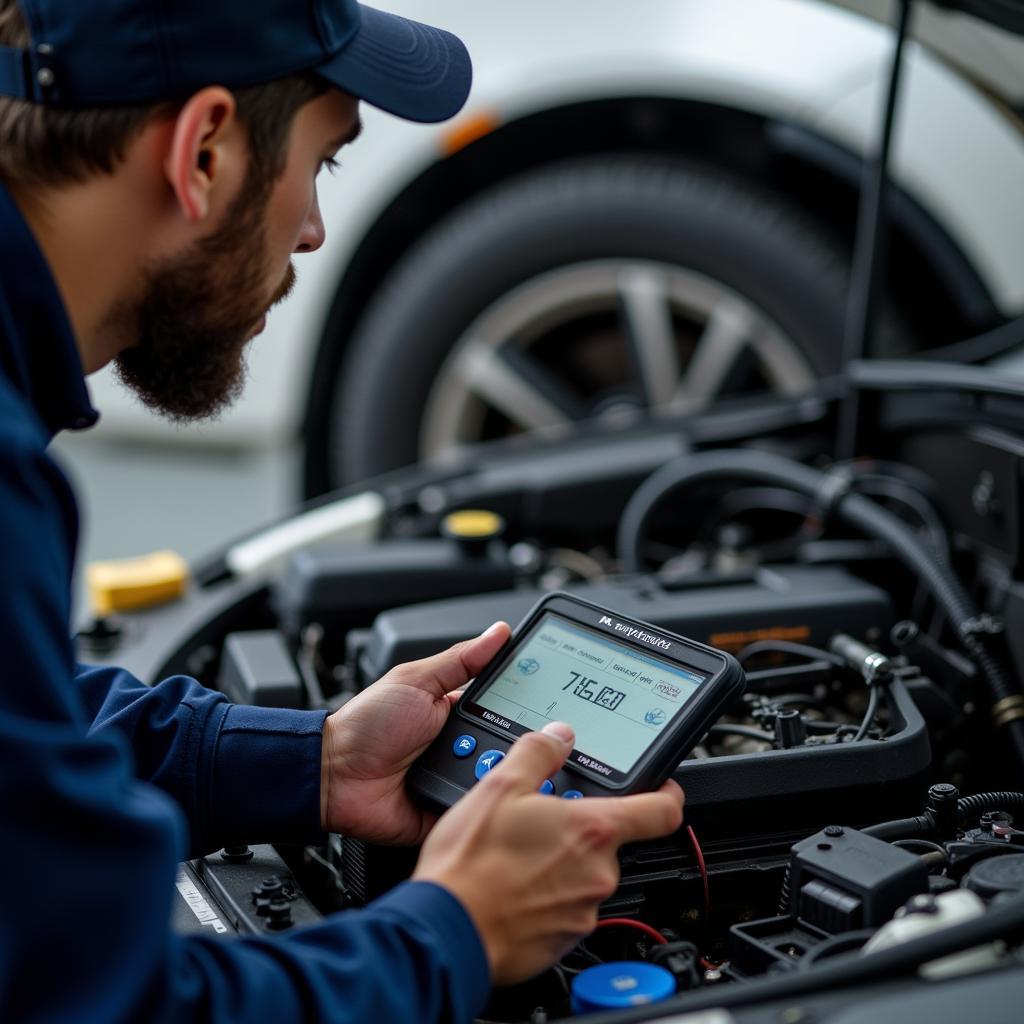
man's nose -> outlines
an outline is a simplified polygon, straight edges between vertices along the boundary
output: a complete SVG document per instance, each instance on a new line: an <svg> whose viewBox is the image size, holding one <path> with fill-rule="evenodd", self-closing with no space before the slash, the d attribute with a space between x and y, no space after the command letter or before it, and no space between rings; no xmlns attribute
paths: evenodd
<svg viewBox="0 0 1024 1024"><path fill-rule="evenodd" d="M318 250L324 243L326 235L318 200L315 200L304 224L295 249L295 253L306 253Z"/></svg>

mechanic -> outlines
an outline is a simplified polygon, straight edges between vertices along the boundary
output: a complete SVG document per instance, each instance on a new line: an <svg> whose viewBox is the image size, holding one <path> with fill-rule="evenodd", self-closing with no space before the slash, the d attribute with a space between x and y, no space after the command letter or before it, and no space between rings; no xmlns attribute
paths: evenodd
<svg viewBox="0 0 1024 1024"><path fill-rule="evenodd" d="M595 925L597 904L616 889L619 844L671 832L681 824L682 794L673 782L656 793L610 800L561 801L536 792L571 750L572 732L561 723L522 738L502 765L437 822L407 801L403 773L443 726L455 691L476 673L508 637L505 624L427 660L399 667L333 714L236 706L184 676L147 687L121 670L76 665L68 622L78 514L70 485L45 450L54 433L95 423L83 376L115 360L121 376L150 406L181 422L213 414L239 392L246 345L293 282L291 254L311 252L324 242L314 178L359 131L359 99L413 121L441 121L461 108L470 87L469 55L454 36L343 0L0 0L0 802L3 908L0 914L0 1019L7 1021L469 1021L483 1006L490 984L523 980L554 961ZM327 830L384 843L424 843L413 878L370 906L277 938L182 937L169 929L177 862L235 843L319 841Z"/></svg>

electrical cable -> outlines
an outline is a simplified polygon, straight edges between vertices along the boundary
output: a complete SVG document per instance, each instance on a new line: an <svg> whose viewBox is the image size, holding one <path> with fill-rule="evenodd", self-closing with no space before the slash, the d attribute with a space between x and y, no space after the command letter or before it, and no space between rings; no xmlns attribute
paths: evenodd
<svg viewBox="0 0 1024 1024"><path fill-rule="evenodd" d="M326 858L313 846L306 846L303 850L304 857L315 862L330 874L336 888L339 892L343 892L345 888L341 873L338 868Z"/></svg>
<svg viewBox="0 0 1024 1024"><path fill-rule="evenodd" d="M948 858L944 852L929 851L918 855L927 868L930 875L936 867L943 871L948 866Z"/></svg>
<svg viewBox="0 0 1024 1024"><path fill-rule="evenodd" d="M925 847L931 852L941 854L948 862L948 855L945 849L939 844L930 840L919 838L895 839L891 845L910 850L914 847Z"/></svg>
<svg viewBox="0 0 1024 1024"><path fill-rule="evenodd" d="M805 728L809 734L823 735L830 734L843 730L848 730L852 727L847 723L842 723L826 720L811 719L804 717L804 724Z"/></svg>
<svg viewBox="0 0 1024 1024"><path fill-rule="evenodd" d="M562 964L555 964L552 968L553 972L558 979L563 990L565 996L571 998L571 987L566 975L570 969L565 968Z"/></svg>
<svg viewBox="0 0 1024 1024"><path fill-rule="evenodd" d="M574 948L569 955L581 956L593 965L600 965L605 962L590 950L585 944L585 942L581 940ZM574 968L565 968L568 970L572 970L580 973Z"/></svg>
<svg viewBox="0 0 1024 1024"><path fill-rule="evenodd" d="M835 666L822 660L812 661L762 669L752 669L745 671L749 690L769 696L771 686L783 685L828 683L832 679Z"/></svg>
<svg viewBox="0 0 1024 1024"><path fill-rule="evenodd" d="M740 724L720 723L709 728L708 734L717 736L734 735L771 744L775 742L775 734Z"/></svg>
<svg viewBox="0 0 1024 1024"><path fill-rule="evenodd" d="M694 850L702 880L704 896L705 924L709 923L711 906L709 880L708 872L703 852L692 826L687 825L686 830Z"/></svg>
<svg viewBox="0 0 1024 1024"><path fill-rule="evenodd" d="M910 852L917 852L921 859L927 866L930 874L935 867L944 871L949 865L949 856L946 850L939 844L922 838L895 839L891 845L901 848L906 849ZM924 847L926 851L922 853L914 849Z"/></svg>
<svg viewBox="0 0 1024 1024"><path fill-rule="evenodd" d="M672 461L651 475L637 488L622 514L617 538L619 555L627 571L643 572L642 543L655 507L669 494L684 486L715 479L746 479L785 486L828 503L825 512L831 511L850 525L887 544L897 558L928 588L938 605L942 608L965 653L977 664L989 690L994 708L1001 712L997 723L1007 736L1019 771L1024 771L1024 697L1014 680L979 638L979 617L975 604L949 566L939 560L902 519L862 495L852 493L843 480L773 453L737 450L703 452Z"/></svg>
<svg viewBox="0 0 1024 1024"><path fill-rule="evenodd" d="M878 687L872 687L870 691L868 704L862 720L853 738L853 742L857 742L864 739L873 721L878 709L879 699Z"/></svg>
<svg viewBox="0 0 1024 1024"><path fill-rule="evenodd" d="M667 940L658 930L643 922L629 918L607 918L598 921L595 931L610 927L624 927L631 928L644 933L649 938L658 944L667 944Z"/></svg>
<svg viewBox="0 0 1024 1024"><path fill-rule="evenodd" d="M741 666L755 656L764 653L784 653L802 657L812 660L824 660L838 667L846 668L847 664L844 659L828 651L811 646L790 641L778 640L765 640L752 642L744 647L735 655Z"/></svg>
<svg viewBox="0 0 1024 1024"><path fill-rule="evenodd" d="M884 688L883 684L878 684L870 687L868 704L863 718L852 742L857 742L863 740L866 736L878 712L880 693Z"/></svg>

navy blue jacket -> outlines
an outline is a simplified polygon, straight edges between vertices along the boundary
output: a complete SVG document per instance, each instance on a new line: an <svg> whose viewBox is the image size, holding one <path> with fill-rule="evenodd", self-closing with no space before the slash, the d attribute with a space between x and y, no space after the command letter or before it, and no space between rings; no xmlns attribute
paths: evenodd
<svg viewBox="0 0 1024 1024"><path fill-rule="evenodd" d="M44 449L56 431L95 423L71 329L46 261L9 194L0 186L0 880L0 1020L14 1022L348 1022L468 1021L482 1007L490 981L478 934L461 905L444 888L407 882L365 910L348 912L280 938L179 937L169 928L176 864L185 857L215 850L226 843L314 840L318 837L321 741L324 713L239 707L183 676L149 688L121 670L76 665L69 633L71 579L78 531L75 499L66 479Z"/></svg>

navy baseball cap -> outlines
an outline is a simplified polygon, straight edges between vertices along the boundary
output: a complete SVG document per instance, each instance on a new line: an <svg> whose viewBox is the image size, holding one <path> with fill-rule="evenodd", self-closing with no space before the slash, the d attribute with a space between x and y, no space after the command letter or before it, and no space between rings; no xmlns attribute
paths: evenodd
<svg viewBox="0 0 1024 1024"><path fill-rule="evenodd" d="M30 27L31 46L22 50L0 46L0 95L61 107L123 105L184 98L203 87L216 84L235 89L258 85L302 71L312 71L330 84L381 109L412 121L435 122L454 116L466 101L472 78L470 58L461 40L447 32L346 0L19 0Z"/></svg>

